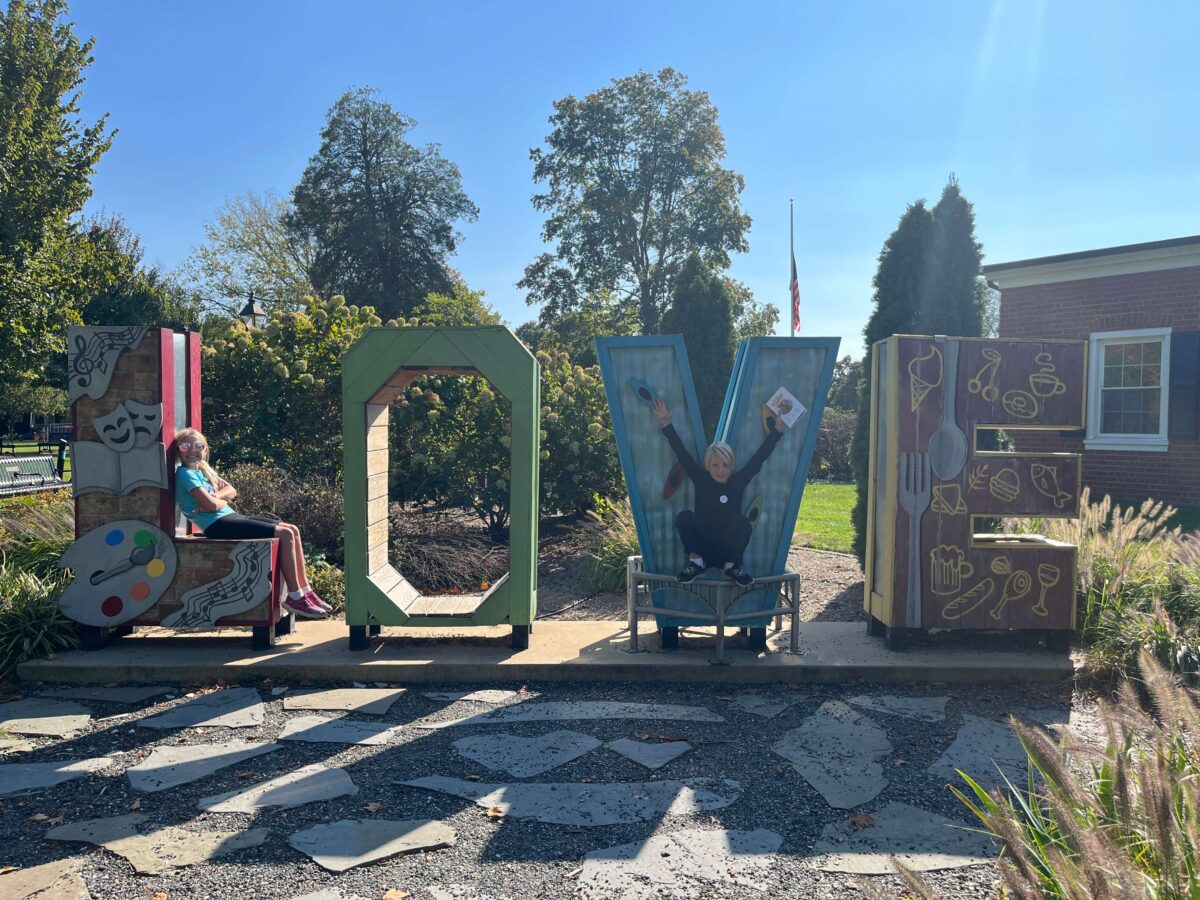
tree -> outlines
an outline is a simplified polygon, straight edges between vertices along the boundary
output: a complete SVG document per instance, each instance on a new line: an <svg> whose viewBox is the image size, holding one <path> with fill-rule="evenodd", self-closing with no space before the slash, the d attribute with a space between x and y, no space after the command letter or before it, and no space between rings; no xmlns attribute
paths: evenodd
<svg viewBox="0 0 1200 900"><path fill-rule="evenodd" d="M851 516L855 531L854 550L861 564L865 564L865 558L871 391L870 376L874 343L895 333L911 333L920 311L927 306L930 281L933 217L922 200L909 206L883 247L874 281L873 311L864 330L866 353L863 363L865 382L860 395L857 420L851 447L851 453L857 487L857 501Z"/></svg>
<svg viewBox="0 0 1200 900"><path fill-rule="evenodd" d="M465 283L457 281L449 294L431 292L414 310L415 318L420 325L451 327L479 325L501 325L502 321L500 314L484 300L485 292L470 290Z"/></svg>
<svg viewBox="0 0 1200 900"><path fill-rule="evenodd" d="M429 292L451 293L454 281L447 264L461 237L454 229L454 222L475 220L479 212L463 190L459 168L441 156L437 144L416 148L405 139L417 122L397 112L370 87L345 92L330 109L318 149L293 192L294 213L286 217L289 227L316 242L310 277L320 295L343 294L352 305L372 305L382 318L408 317Z"/></svg>
<svg viewBox="0 0 1200 900"><path fill-rule="evenodd" d="M287 218L294 211L291 201L269 192L261 194L251 192L225 202L217 211L215 220L204 224L205 242L194 250L182 268L182 273L192 287L212 305L235 312L242 306L240 300L253 293L266 311L304 309L308 297L316 293L311 277L316 251L315 240L309 232L287 227Z"/></svg>
<svg viewBox="0 0 1200 900"><path fill-rule="evenodd" d="M974 235L974 217L972 205L963 197L956 178L951 175L938 202L932 210L931 263L928 290L922 303L914 326L917 334L942 334L958 336L978 336L982 335L986 283L980 283L982 250Z"/></svg>
<svg viewBox="0 0 1200 900"><path fill-rule="evenodd" d="M547 322L536 321L527 323L517 329L517 335L535 352L540 349L566 353L574 363L586 367L596 365L595 338L601 336L630 336L637 333L637 313L607 290L582 299L579 305Z"/></svg>
<svg viewBox="0 0 1200 900"><path fill-rule="evenodd" d="M578 306L587 297L608 289L637 312L642 333L656 334L676 276L686 257L695 251L709 268L719 272L730 265L729 253L746 251L750 218L741 211L739 196L745 184L742 176L720 164L726 151L716 109L705 92L686 90L687 78L667 67L655 74L639 72L579 99L571 95L555 102L546 149L531 149L535 183L546 183L547 192L533 195L534 208L547 214L541 237L556 247L530 264L518 286L527 290L529 304L545 304L540 317L546 322Z"/></svg>
<svg viewBox="0 0 1200 900"><path fill-rule="evenodd" d="M692 254L684 263L675 281L672 303L664 313L661 324L664 333L678 333L684 336L702 420L706 434L714 436L733 366L736 348L734 340L732 310L723 280L708 270L698 255Z"/></svg>
<svg viewBox="0 0 1200 900"><path fill-rule="evenodd" d="M73 310L64 307L64 294L72 278L59 265L71 233L70 217L79 212L90 195L90 177L99 159L111 144L114 133L106 132L106 115L89 126L79 121L79 99L84 70L92 61L93 40L79 41L69 22L61 21L67 10L65 0L10 0L6 11L0 8L0 385L16 381L41 368L48 353L63 346L66 323L79 321Z"/></svg>
<svg viewBox="0 0 1200 900"><path fill-rule="evenodd" d="M852 412L857 411L859 404L859 392L863 376L863 362L847 355L838 360L834 368L826 406L830 409Z"/></svg>
<svg viewBox="0 0 1200 900"><path fill-rule="evenodd" d="M772 304L756 301L748 286L728 276L722 276L730 301L734 322L734 330L735 342L751 337L773 335L778 324L780 313L779 308Z"/></svg>

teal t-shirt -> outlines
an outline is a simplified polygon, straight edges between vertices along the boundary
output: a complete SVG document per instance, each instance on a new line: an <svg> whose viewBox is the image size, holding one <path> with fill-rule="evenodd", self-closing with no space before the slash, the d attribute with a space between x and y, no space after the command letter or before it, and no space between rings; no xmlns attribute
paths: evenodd
<svg viewBox="0 0 1200 900"><path fill-rule="evenodd" d="M212 486L199 469L181 465L176 469L175 478L177 504L185 517L203 531L218 519L233 512L228 504L218 511L202 511L198 509L196 501L191 492L194 488L199 487L210 493L214 492Z"/></svg>

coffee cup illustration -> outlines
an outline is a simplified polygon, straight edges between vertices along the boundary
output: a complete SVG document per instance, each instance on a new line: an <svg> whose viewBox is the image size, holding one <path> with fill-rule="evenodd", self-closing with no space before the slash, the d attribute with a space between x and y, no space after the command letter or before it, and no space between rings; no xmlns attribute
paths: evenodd
<svg viewBox="0 0 1200 900"><path fill-rule="evenodd" d="M951 595L960 593L964 581L970 578L974 571L974 565L965 560L965 554L961 548L949 545L940 545L930 552L932 592L939 595Z"/></svg>
<svg viewBox="0 0 1200 900"><path fill-rule="evenodd" d="M1045 398L1061 394L1066 391L1066 384L1056 375L1051 372L1034 373L1029 376L1030 387L1034 395L1041 398Z"/></svg>

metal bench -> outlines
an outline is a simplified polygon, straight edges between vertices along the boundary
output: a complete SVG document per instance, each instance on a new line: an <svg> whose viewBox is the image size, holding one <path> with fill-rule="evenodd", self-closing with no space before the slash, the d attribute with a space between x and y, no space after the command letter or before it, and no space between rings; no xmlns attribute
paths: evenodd
<svg viewBox="0 0 1200 900"><path fill-rule="evenodd" d="M716 626L716 649L715 664L724 664L724 630L726 625L733 626L773 618L776 632L782 630L782 616L790 615L790 649L792 653L799 653L799 574L788 568L783 575L757 577L752 584L743 587L725 578L698 578L686 584L679 584L673 575L649 573L644 570L642 556L630 556L627 561L627 605L631 652L638 652L638 613L646 613L661 617L686 619ZM677 610L653 605L653 592L665 590L685 591L699 598L711 612L707 613L691 610ZM778 590L775 609L730 614L729 609L745 594L765 589Z"/></svg>
<svg viewBox="0 0 1200 900"><path fill-rule="evenodd" d="M12 496L70 487L69 483L60 478L55 457L31 455L6 457L0 460L0 496Z"/></svg>

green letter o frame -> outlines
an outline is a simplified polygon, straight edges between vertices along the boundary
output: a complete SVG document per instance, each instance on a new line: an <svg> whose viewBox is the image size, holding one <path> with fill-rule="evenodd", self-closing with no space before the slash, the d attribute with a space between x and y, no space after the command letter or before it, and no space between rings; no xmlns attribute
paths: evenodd
<svg viewBox="0 0 1200 900"><path fill-rule="evenodd" d="M413 328L373 328L345 353L342 361L343 379L346 620L349 626L388 625L451 627L466 625L530 625L536 613L536 567L538 512L540 378L538 362L506 327ZM426 374L480 375L511 402L510 571L479 598L468 596L433 606L388 563L387 552L388 409L413 379Z"/></svg>

